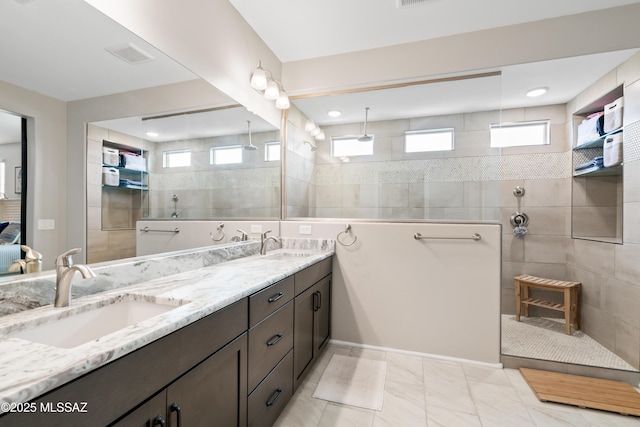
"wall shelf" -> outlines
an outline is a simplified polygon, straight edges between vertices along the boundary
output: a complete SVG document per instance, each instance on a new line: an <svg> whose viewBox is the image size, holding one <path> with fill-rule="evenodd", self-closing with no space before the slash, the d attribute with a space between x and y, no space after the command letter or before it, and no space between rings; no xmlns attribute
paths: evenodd
<svg viewBox="0 0 640 427"><path fill-rule="evenodd" d="M622 132L624 129L620 128L603 135L599 138L582 144L573 148L573 150L579 150L593 148L602 148L605 140L608 136Z"/></svg>

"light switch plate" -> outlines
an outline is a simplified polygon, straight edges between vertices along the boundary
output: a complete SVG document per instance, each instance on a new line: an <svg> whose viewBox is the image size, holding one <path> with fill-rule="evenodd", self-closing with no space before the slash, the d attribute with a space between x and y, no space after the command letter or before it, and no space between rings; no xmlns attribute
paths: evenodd
<svg viewBox="0 0 640 427"><path fill-rule="evenodd" d="M302 226L302 224L299 228L299 234L302 235L311 235L312 233L312 226Z"/></svg>
<svg viewBox="0 0 640 427"><path fill-rule="evenodd" d="M262 225L258 224L254 224L256 225L251 225L251 233L262 233Z"/></svg>
<svg viewBox="0 0 640 427"><path fill-rule="evenodd" d="M38 222L38 229L41 230L51 230L55 229L55 220L53 219L39 219Z"/></svg>

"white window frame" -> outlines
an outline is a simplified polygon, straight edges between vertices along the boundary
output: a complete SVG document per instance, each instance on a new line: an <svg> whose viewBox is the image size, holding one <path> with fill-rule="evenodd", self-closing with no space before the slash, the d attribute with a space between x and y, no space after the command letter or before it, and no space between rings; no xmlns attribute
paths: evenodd
<svg viewBox="0 0 640 427"><path fill-rule="evenodd" d="M455 128L440 128L438 129L429 129L405 131L404 153L409 154L430 152L443 151L453 151L454 147L455 133ZM413 139L413 137L422 137L422 141L415 141L415 144L423 144L423 147L417 147L413 149L408 148L411 142L409 139ZM445 135L450 136L449 140L444 143L440 141L434 141L431 137Z"/></svg>
<svg viewBox="0 0 640 427"><path fill-rule="evenodd" d="M163 168L187 167L191 166L191 150L187 149L183 149L179 150L169 150L163 152ZM175 155L179 155L182 154L188 154L188 164L183 164L179 161L178 164L174 165L171 164L171 157Z"/></svg>
<svg viewBox="0 0 640 427"><path fill-rule="evenodd" d="M264 161L267 162L280 161L281 157L280 150L280 142L278 141L274 141L270 142L266 142L264 145L265 149L265 156ZM275 155L272 157L271 155L275 153L277 153L277 159ZM277 146L277 151L273 148Z"/></svg>
<svg viewBox="0 0 640 427"><path fill-rule="evenodd" d="M373 155L373 147L374 139L373 135L369 135L372 139L369 141L364 142L362 141L358 141L358 136L349 136L331 137L331 147L332 157L336 157L341 158L361 156ZM363 153L362 150L354 150L350 151L346 150L342 147L336 148L336 143L349 143L363 147L367 148L366 146L368 145L370 149Z"/></svg>
<svg viewBox="0 0 640 427"><path fill-rule="evenodd" d="M215 166L222 165L240 164L243 162L242 151L243 150L242 145L229 145L227 146L216 146L210 148L210 164ZM239 159L235 159L234 161L218 161L216 154L224 151L230 151L239 152Z"/></svg>
<svg viewBox="0 0 640 427"><path fill-rule="evenodd" d="M490 147L495 148L548 145L550 144L550 120L533 121L492 124L490 127ZM532 128L539 134L540 139L536 141L533 139Z"/></svg>

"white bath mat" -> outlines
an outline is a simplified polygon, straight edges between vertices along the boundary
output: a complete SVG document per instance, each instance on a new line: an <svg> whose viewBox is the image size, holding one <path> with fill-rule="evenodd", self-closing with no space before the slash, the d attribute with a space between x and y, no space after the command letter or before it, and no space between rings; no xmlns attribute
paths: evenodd
<svg viewBox="0 0 640 427"><path fill-rule="evenodd" d="M338 355L333 355L319 382L313 395L316 398L358 407L381 411L383 404L384 386L386 374L386 362L374 360Z"/></svg>

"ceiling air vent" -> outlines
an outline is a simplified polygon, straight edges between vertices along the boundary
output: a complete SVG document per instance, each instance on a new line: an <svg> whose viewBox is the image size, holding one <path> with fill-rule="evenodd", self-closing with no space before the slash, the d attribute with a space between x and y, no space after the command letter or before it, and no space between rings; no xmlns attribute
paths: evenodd
<svg viewBox="0 0 640 427"><path fill-rule="evenodd" d="M106 50L124 61L130 64L137 64L149 61L154 59L154 58L136 46L130 43L126 44L115 47L110 48L106 48Z"/></svg>
<svg viewBox="0 0 640 427"><path fill-rule="evenodd" d="M396 0L396 7L399 8L403 8L428 3L434 1L432 0Z"/></svg>

